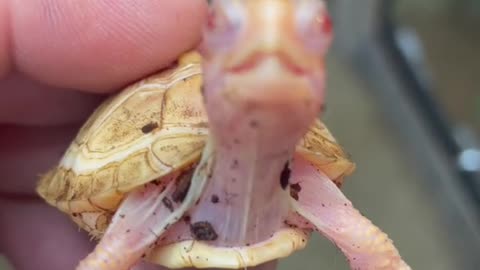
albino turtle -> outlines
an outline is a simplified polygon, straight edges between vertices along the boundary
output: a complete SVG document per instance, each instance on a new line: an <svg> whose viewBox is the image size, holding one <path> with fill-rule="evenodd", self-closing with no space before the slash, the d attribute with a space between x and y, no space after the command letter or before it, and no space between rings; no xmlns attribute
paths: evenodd
<svg viewBox="0 0 480 270"><path fill-rule="evenodd" d="M129 269L143 257L148 261L172 268L192 267L203 268L245 268L287 256L305 246L311 232L317 230L337 245L347 257L353 269L410 269L400 256L390 239L356 210L338 188L355 167L320 120L316 119L323 101L324 81L324 56L330 43L331 29L325 5L319 0L212 0L212 13L206 27L200 53L193 51L185 54L170 68L134 84L102 104L84 125L58 165L42 176L37 191L45 200L71 216L74 221L100 241L94 251L80 263L77 269Z"/></svg>

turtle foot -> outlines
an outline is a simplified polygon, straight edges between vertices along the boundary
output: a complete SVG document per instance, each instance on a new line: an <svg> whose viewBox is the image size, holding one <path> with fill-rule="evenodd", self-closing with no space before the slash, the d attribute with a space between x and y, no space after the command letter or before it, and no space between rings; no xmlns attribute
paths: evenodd
<svg viewBox="0 0 480 270"><path fill-rule="evenodd" d="M291 189L293 193L293 209L301 216L313 224L314 228L331 241L344 253L352 269L374 269L403 270L412 269L402 259L391 239L368 219L359 212L331 180L301 157L297 157L293 166L293 173L291 181Z"/></svg>
<svg viewBox="0 0 480 270"><path fill-rule="evenodd" d="M129 269L135 265L165 231L182 216L185 211L181 206L183 202L178 202L172 199L178 190L178 183L166 179L160 183L150 183L128 194L113 217L110 225L92 253L91 253L78 265L77 270L114 270Z"/></svg>

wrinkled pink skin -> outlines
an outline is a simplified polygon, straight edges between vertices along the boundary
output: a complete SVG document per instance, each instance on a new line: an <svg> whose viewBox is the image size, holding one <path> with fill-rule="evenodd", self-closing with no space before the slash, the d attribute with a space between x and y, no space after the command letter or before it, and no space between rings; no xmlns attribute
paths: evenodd
<svg viewBox="0 0 480 270"><path fill-rule="evenodd" d="M187 211L192 221L209 221L219 236L208 244L226 247L243 246L267 240L274 232L289 224L307 230L317 230L335 244L345 255L352 269L411 269L402 259L389 237L358 212L332 181L301 157L294 154L296 144L320 112L324 97L324 57L331 40L330 22L323 4L317 0L213 0L214 10L205 32L202 47L205 89L204 95L214 147L214 163L212 173L198 204ZM192 239L187 226L180 221L166 229L164 220L172 216L159 199L161 187L152 185L144 190L133 192L118 210L107 232L93 253L82 262L77 270L94 269L110 270L117 269L128 269L140 260L141 255L161 236L166 241ZM286 164L291 168L290 184L298 183L301 188L296 201L290 197L289 187L280 186L280 175ZM212 203L212 197L218 198L218 203ZM162 194L172 193L168 187ZM123 213L128 214L124 219L119 216Z"/></svg>
<svg viewBox="0 0 480 270"><path fill-rule="evenodd" d="M401 258L393 244L386 234L373 224L356 209L331 180L306 161L297 156L293 166L292 184L298 183L302 187L298 195L299 199L295 208L302 214L306 214L305 216L316 229L335 244L346 256L352 269L411 269ZM297 224L301 225L302 221Z"/></svg>
<svg viewBox="0 0 480 270"><path fill-rule="evenodd" d="M162 222L171 215L171 210L166 207L162 200L163 198L172 194L175 189L175 183L167 178L163 185L150 184L131 193L125 200L115 214L112 220L112 226L109 226L103 237L92 253L91 253L77 266L77 270L92 270L129 269L135 265L141 257L148 249L150 245L156 241L161 234L165 232L165 226ZM176 204L172 201L172 207L177 208Z"/></svg>

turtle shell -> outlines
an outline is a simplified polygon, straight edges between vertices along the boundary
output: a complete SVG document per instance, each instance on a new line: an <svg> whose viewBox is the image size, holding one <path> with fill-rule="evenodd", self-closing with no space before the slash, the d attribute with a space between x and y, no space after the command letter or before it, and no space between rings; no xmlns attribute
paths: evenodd
<svg viewBox="0 0 480 270"><path fill-rule="evenodd" d="M198 160L204 147L208 131L206 114L204 110L200 91L202 82L200 56L195 52L189 52L182 56L174 66L129 86L100 105L81 128L78 134L66 151L59 164L40 177L37 189L38 194L50 204L69 214L88 231L81 220L95 219L95 223L107 223L108 214L99 220L99 213L113 213L126 192L153 180L161 181L162 177L181 169L187 168Z"/></svg>
<svg viewBox="0 0 480 270"><path fill-rule="evenodd" d="M356 167L356 166L349 158L347 154L339 144L323 122L317 119L306 134L302 138L297 146L297 154L301 155L312 163L316 167L332 180L339 188L343 183L344 177L353 173Z"/></svg>
<svg viewBox="0 0 480 270"><path fill-rule="evenodd" d="M96 238L100 237L106 229L112 216L126 193L151 181L160 181L170 174L185 170L187 175L199 160L208 136L208 121L201 94L202 83L201 56L193 50L180 57L177 64L161 72L148 77L127 87L100 105L82 127L58 164L41 177L37 189L38 194L50 204L70 215L77 224ZM298 144L297 153L303 155L340 186L344 176L350 174L355 167L323 123L317 119L310 130Z"/></svg>

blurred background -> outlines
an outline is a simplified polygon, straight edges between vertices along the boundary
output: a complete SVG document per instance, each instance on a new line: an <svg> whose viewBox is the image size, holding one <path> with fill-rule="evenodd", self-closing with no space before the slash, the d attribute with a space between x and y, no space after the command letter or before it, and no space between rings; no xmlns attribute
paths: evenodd
<svg viewBox="0 0 480 270"><path fill-rule="evenodd" d="M357 164L357 171L346 180L343 190L358 209L391 237L402 255L413 269L451 270L455 269L480 270L480 88L480 0L330 0L328 4L334 21L335 41L328 57L328 102L324 119L332 132ZM307 248L280 262L279 270L292 270L349 269L344 257L331 243L321 236L315 235ZM8 269L6 261L0 255L0 269Z"/></svg>
<svg viewBox="0 0 480 270"><path fill-rule="evenodd" d="M325 121L332 132L357 164L357 171L346 180L343 190L358 209L391 237L402 255L413 269L451 270L455 269L480 270L480 35L480 0L332 0L327 2L334 20L335 40L328 61L328 97ZM280 262L280 270L349 269L344 257L331 243L321 236L315 236L306 249Z"/></svg>

